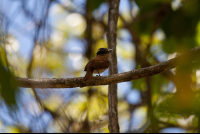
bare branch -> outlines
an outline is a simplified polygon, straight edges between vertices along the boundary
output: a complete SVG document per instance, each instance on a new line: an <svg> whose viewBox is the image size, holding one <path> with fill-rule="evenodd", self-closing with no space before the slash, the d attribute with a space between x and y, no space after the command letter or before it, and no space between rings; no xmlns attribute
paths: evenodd
<svg viewBox="0 0 200 134"><path fill-rule="evenodd" d="M189 64L194 61L199 60L200 52L200 47L197 47L184 54L172 59L165 62L159 63L159 64L148 67L143 68L141 69L137 69L130 71L118 74L114 74L109 76L95 77L90 81L83 81L83 77L73 78L49 78L37 79L21 78L17 77L16 79L20 87L31 88L66 88L83 87L90 86L107 85L117 83L126 82L128 81L140 79L146 77L155 75L163 72L168 71L171 69L184 64Z"/></svg>

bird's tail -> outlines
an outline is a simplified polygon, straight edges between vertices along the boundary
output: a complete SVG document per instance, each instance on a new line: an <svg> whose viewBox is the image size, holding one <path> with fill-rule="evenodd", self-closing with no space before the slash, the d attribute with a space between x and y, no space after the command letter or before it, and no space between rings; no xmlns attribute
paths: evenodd
<svg viewBox="0 0 200 134"><path fill-rule="evenodd" d="M87 72L84 78L82 79L85 81L92 80L93 78L93 72L91 71L87 71Z"/></svg>

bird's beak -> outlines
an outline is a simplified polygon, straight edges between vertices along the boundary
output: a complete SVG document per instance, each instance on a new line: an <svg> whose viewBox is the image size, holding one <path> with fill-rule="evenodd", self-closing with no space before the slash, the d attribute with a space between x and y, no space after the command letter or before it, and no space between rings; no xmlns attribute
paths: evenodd
<svg viewBox="0 0 200 134"><path fill-rule="evenodd" d="M113 49L108 49L108 52L111 52L112 50Z"/></svg>

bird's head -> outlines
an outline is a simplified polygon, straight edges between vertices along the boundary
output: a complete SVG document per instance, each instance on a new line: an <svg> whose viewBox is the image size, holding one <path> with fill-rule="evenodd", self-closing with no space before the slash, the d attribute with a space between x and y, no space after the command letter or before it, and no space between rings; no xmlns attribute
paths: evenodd
<svg viewBox="0 0 200 134"><path fill-rule="evenodd" d="M99 48L97 53L97 57L98 55L102 55L106 54L111 53L112 49L104 48Z"/></svg>
<svg viewBox="0 0 200 134"><path fill-rule="evenodd" d="M104 48L99 48L97 54L98 57L103 57L109 60L111 56L111 53L112 49Z"/></svg>

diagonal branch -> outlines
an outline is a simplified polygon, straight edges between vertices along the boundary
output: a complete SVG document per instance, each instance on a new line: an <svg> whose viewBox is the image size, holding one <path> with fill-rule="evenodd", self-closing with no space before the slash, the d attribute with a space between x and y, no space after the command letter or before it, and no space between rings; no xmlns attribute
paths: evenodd
<svg viewBox="0 0 200 134"><path fill-rule="evenodd" d="M95 76L93 80L89 81L83 81L83 77L73 78L47 78L37 79L21 78L17 77L16 79L20 87L31 88L66 88L83 87L90 86L107 85L117 83L125 82L138 79L158 74L169 70L181 65L185 64L189 64L193 62L194 61L200 60L199 58L200 56L200 47L197 47L184 54L170 60L148 67L143 68L141 69L137 69L130 71L118 74L114 74L109 76L96 77Z"/></svg>

